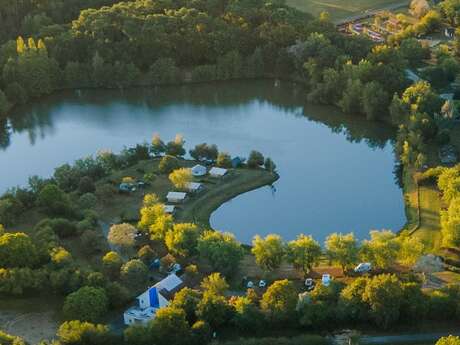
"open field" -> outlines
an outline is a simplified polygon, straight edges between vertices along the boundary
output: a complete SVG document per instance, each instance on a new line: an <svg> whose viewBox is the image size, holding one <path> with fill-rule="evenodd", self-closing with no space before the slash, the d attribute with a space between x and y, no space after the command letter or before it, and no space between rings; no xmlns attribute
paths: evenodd
<svg viewBox="0 0 460 345"><path fill-rule="evenodd" d="M287 4L296 8L302 11L310 13L317 17L322 12L326 11L330 14L332 21L338 21L361 14L368 10L375 10L399 4L405 4L409 1L393 0L287 0Z"/></svg>

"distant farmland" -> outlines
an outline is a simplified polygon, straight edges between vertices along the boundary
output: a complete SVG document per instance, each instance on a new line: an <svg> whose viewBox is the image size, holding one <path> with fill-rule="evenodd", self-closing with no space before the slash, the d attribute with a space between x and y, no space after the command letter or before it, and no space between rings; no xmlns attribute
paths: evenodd
<svg viewBox="0 0 460 345"><path fill-rule="evenodd" d="M288 4L301 10L312 14L316 16L325 11L329 12L333 21L342 20L348 17L357 15L367 10L373 10L390 6L400 3L405 5L408 1L396 0L287 0Z"/></svg>

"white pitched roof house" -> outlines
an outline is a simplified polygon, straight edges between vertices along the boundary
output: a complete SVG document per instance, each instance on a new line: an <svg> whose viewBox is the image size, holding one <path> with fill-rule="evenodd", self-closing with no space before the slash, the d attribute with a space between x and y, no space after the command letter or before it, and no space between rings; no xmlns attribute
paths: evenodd
<svg viewBox="0 0 460 345"><path fill-rule="evenodd" d="M138 305L130 308L124 312L124 325L145 324L154 318L157 310L170 304L169 303L168 295L169 296L180 288L183 282L177 275L172 274L167 277L153 286L137 297Z"/></svg>
<svg viewBox="0 0 460 345"><path fill-rule="evenodd" d="M206 175L207 171L206 167L198 164L199 165L196 165L191 169L192 173L192 175L196 177L200 177Z"/></svg>
<svg viewBox="0 0 460 345"><path fill-rule="evenodd" d="M217 167L213 167L209 172L209 174L213 177L222 177L226 175L228 171L227 170L227 169Z"/></svg>
<svg viewBox="0 0 460 345"><path fill-rule="evenodd" d="M175 212L175 206L173 205L164 205L164 209L165 213L170 214L174 214Z"/></svg>
<svg viewBox="0 0 460 345"><path fill-rule="evenodd" d="M186 199L187 195L186 193L180 192L169 192L167 195L167 201L173 203L180 203L184 201Z"/></svg>

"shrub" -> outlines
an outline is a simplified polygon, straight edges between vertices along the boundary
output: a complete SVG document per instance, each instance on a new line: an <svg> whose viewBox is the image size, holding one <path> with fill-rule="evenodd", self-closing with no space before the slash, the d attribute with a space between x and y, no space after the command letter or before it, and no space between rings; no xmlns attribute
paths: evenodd
<svg viewBox="0 0 460 345"><path fill-rule="evenodd" d="M172 172L174 170L180 167L179 162L179 160L175 157L168 155L162 158L159 164L159 171L164 174L168 174Z"/></svg>
<svg viewBox="0 0 460 345"><path fill-rule="evenodd" d="M108 299L104 290L104 289L86 286L81 288L75 292L68 295L65 300L63 308L63 312L66 318L71 320L90 321L94 322L98 320L106 314L108 307Z"/></svg>

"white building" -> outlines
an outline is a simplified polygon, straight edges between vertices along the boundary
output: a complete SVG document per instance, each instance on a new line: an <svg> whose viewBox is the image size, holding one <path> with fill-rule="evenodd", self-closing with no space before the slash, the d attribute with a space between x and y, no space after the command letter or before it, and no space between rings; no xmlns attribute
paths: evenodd
<svg viewBox="0 0 460 345"><path fill-rule="evenodd" d="M227 169L217 167L213 167L209 172L209 174L213 177L222 177L226 175L228 171Z"/></svg>
<svg viewBox="0 0 460 345"><path fill-rule="evenodd" d="M168 305L169 303L169 297L182 286L183 282L176 274L172 274L167 277L150 288L142 294L137 297L138 305L130 308L124 312L124 325L145 324L154 318L157 310Z"/></svg>
<svg viewBox="0 0 460 345"><path fill-rule="evenodd" d="M190 170L192 171L192 175L196 177L200 177L206 175L207 171L206 167L205 167L201 165L196 165Z"/></svg>
<svg viewBox="0 0 460 345"><path fill-rule="evenodd" d="M183 202L186 198L187 197L187 193L181 192L169 192L166 197L168 202L175 203L179 203Z"/></svg>
<svg viewBox="0 0 460 345"><path fill-rule="evenodd" d="M191 182L187 184L186 189L190 192L194 193L200 191L203 187L203 185L201 183Z"/></svg>

